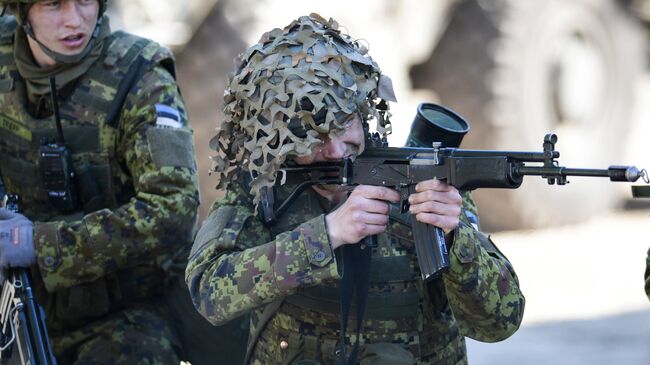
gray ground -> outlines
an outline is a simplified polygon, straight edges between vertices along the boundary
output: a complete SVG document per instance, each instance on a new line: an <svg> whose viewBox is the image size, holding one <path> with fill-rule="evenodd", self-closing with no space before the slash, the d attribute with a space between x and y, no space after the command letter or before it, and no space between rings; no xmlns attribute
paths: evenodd
<svg viewBox="0 0 650 365"><path fill-rule="evenodd" d="M560 365L565 364L577 365L582 364L589 365L608 364L635 365L650 364L650 309L638 311L586 320L554 321L536 325L525 326L509 339L499 344L487 344L468 340L469 362L473 365L546 364Z"/></svg>
<svg viewBox="0 0 650 365"><path fill-rule="evenodd" d="M562 365L627 364L650 365L650 302L644 293L643 282L646 255L650 245L650 209L639 209L604 215L579 225L543 230L520 232L506 232L493 235L495 241L512 262L518 274L527 301L524 321L519 331L509 339L495 344L486 344L468 340L469 362L473 365L545 364Z"/></svg>
<svg viewBox="0 0 650 365"><path fill-rule="evenodd" d="M645 261L650 244L650 199L638 199L627 203L636 208L598 216L581 224L553 229L516 232L504 232L493 235L495 242L514 265L527 301L524 321L519 331L509 339L495 344L486 344L468 340L469 361L471 365L508 364L542 365L546 364L597 365L601 364L650 365L650 303L643 290ZM631 164L650 169L650 75L639 80L637 106L634 113L635 133L629 141L628 157L622 164ZM630 197L629 184L622 184L622 193Z"/></svg>

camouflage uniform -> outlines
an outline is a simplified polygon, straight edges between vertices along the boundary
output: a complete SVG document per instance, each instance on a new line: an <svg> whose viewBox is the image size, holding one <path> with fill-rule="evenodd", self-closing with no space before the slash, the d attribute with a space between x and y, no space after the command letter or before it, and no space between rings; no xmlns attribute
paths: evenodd
<svg viewBox="0 0 650 365"><path fill-rule="evenodd" d="M194 233L199 201L192 132L187 123L187 115L173 75L174 61L170 51L151 41L120 32L111 33L104 40L104 48L97 61L70 87L59 90L59 106L66 143L71 151L74 168L90 171L99 188L101 205L95 211L63 213L52 210L40 177L37 152L42 140L56 137L55 123L51 117L52 104L46 106L50 113L34 116L28 112L25 84L18 71L13 57L15 21L11 16L0 17L0 164L7 190L21 196L23 213L35 222L34 237L37 265L32 271L39 301L45 308L48 328L59 363L179 364L178 341L167 318L162 296L173 261L186 252Z"/></svg>
<svg viewBox="0 0 650 365"><path fill-rule="evenodd" d="M255 212L250 195L240 187L236 186L229 190L224 198L214 204L197 237L186 273L186 279L192 296L201 313L213 324L222 323L253 309L251 331L255 330L256 322L267 304L284 297L283 302L262 333L256 345L252 359L253 364L282 364L304 359L333 363L340 322L337 293L341 270L329 243L323 216L330 210L313 191L305 192L278 223L272 226L265 226ZM422 282L417 264L410 227L393 218L386 233L379 236L379 247L373 250L371 283L362 343L376 345L365 347L361 361L371 361L376 350L387 348L382 343L396 344L410 352L415 359L410 363L461 364L467 362L463 336L489 342L505 339L517 329L522 319L524 302L515 273L509 263L486 236L473 227L476 210L469 195L465 195L460 227L454 232L454 241L450 254L452 269L441 278L428 283ZM279 343L284 340L290 345L282 350Z"/></svg>
<svg viewBox="0 0 650 365"><path fill-rule="evenodd" d="M289 181L276 187L277 167L294 156L305 156L329 134L340 132L351 114L359 115L364 124L376 117L380 127L387 128L376 99L388 100L390 87L374 62L359 43L339 31L337 22L313 14L292 22L289 26L266 33L258 43L242 54L225 95L224 119L211 143L218 153L213 159L221 179L219 187L227 187L224 198L214 203L195 240L186 271L186 280L195 306L212 324L220 324L251 311L251 364L335 363L340 333L340 286L343 268L341 252L332 250L324 217L335 208L314 190L308 188L276 222L267 225L258 211L269 201L263 196L270 191L276 202L282 202L299 182ZM360 363L408 364L419 363L466 364L465 335L483 341L498 341L511 335L521 323L524 304L516 276L509 263L486 236L477 230L477 212L469 194L465 194L460 226L455 230L450 255L451 269L440 278L424 283L419 272L411 228L400 214L393 214L385 233L378 235L378 247L372 249L371 280L362 332ZM345 343L354 343L356 335L352 326ZM354 317L357 309L353 305L349 314Z"/></svg>

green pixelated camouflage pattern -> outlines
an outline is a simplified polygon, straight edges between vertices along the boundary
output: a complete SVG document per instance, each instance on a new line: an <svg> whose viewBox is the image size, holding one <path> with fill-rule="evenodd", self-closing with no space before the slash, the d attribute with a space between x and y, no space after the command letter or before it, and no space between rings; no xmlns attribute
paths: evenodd
<svg viewBox="0 0 650 365"><path fill-rule="evenodd" d="M327 279L338 276L336 265L329 265L334 257L324 228L324 221L322 215L307 215L308 220L295 230L282 233L273 242L269 232L254 215L254 210L250 202L244 203L241 198L229 191L222 201L213 205L210 217L218 217L211 223L224 226L216 235L210 235L206 245L196 242L191 254L190 264L186 271L186 279L191 292L201 295L203 299L199 301L194 297L195 304L200 303L200 311L214 325L222 323L296 290L300 285L315 285ZM326 253L320 264L312 265L314 251ZM198 282L195 274L204 277L213 277L215 279ZM220 298L220 305L215 306L211 298ZM214 257L220 257L220 264L214 265ZM211 226L204 224L202 230L209 230ZM199 289L196 285L207 286Z"/></svg>
<svg viewBox="0 0 650 365"><path fill-rule="evenodd" d="M251 333L255 330L266 304L283 298L282 305L272 317L257 340L251 359L252 364L287 364L300 360L312 360L324 363L335 363L334 351L339 337L340 315L336 312L319 311L299 305L293 299L310 292L323 292L329 288L337 292L342 268L331 251L324 221L325 208L320 198L310 190L302 194L276 226L266 227L253 213L252 199L238 186L232 186L223 199L214 203L210 214L200 231L211 232L195 243L186 272L186 280L195 305L201 314L212 323L219 324L252 310ZM380 262L380 258L404 257L409 264L408 279L371 282L369 298L385 293L401 295L416 294L419 302L412 314L392 317L390 309L383 310L389 318L372 318L365 316L360 361L377 360L377 349L400 348L390 354L409 354L406 363L431 364L463 364L467 362L464 336L487 342L499 341L513 334L520 325L524 308L524 298L519 288L517 278L509 263L485 235L475 230L463 213L460 227L456 230L451 251L451 270L430 284L425 284L420 276L410 227L392 219L385 234L379 235L379 247L373 250L373 262ZM477 212L469 194L464 194L464 211ZM348 335L350 343L354 343L355 322L351 320ZM287 341L288 349L281 349L280 341ZM369 299L368 307L382 306Z"/></svg>
<svg viewBox="0 0 650 365"><path fill-rule="evenodd" d="M218 153L213 158L212 171L218 173L219 181L217 188L226 188L229 183L235 180L240 169L253 173L255 178L251 186L255 202L259 201L261 187L274 185L278 169L288 157L308 155L314 146L323 142L325 135L342 131L355 114L365 121L376 119L379 133L390 133L390 123L377 108L379 98L394 101L392 84L360 43L338 29L338 23L332 19L328 21L316 14L297 19L283 29L275 29L264 34L258 43L249 48L237 58L235 71L230 75L224 98L224 118L209 145Z"/></svg>
<svg viewBox="0 0 650 365"><path fill-rule="evenodd" d="M93 323L78 330L70 331L63 337L54 338L52 344L55 349L66 349L66 351L57 351L57 364L61 365L72 364L123 365L141 364L156 365L176 365L180 364L179 351L179 340L167 320L168 313L161 311L160 307L148 305L127 309L98 322Z"/></svg>
<svg viewBox="0 0 650 365"><path fill-rule="evenodd" d="M80 78L72 95L60 99L62 126L75 168L87 164L101 190L102 208L87 214L81 210L64 214L51 208L40 178L37 153L41 138L56 136L54 121L48 117L38 119L31 117L23 107L25 98L20 83L13 76L17 69L11 61L13 44L5 41L0 43L0 163L7 190L20 196L24 214L35 222L35 247L39 274L34 278L38 301L45 307L50 332L56 344L58 337L89 324L107 314L162 293L169 267L188 252L195 231L199 200L198 185L192 137L184 104L172 74L173 58L170 51L153 42L122 33L113 33L106 42L112 42L108 50L86 74ZM119 82L129 68L121 63L139 40L143 46L138 53L145 61L141 76L128 93L115 126L106 125L107 110L115 96ZM183 127L175 129L163 129L156 126L157 117L156 104L163 104L178 110ZM1 17L0 28L5 27L11 17ZM167 155L159 152L167 147Z"/></svg>

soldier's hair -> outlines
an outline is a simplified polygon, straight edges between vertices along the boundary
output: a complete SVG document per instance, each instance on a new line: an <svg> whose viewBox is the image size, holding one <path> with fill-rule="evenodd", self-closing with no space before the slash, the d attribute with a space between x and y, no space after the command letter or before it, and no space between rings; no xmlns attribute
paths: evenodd
<svg viewBox="0 0 650 365"><path fill-rule="evenodd" d="M228 184L236 180L238 172L242 170L252 175L251 189L257 205L260 196L259 191L262 186L272 186L275 182L278 168L287 158L309 155L315 146L322 143L325 135L344 130L354 114L359 115L367 127L367 120L380 117L377 109L378 97L377 92L381 73L378 66L367 53L367 49L348 35L341 32L335 19L326 20L316 13L296 19L283 29L275 29L264 34L258 43L249 48L237 58L235 71L230 75L224 98L224 119L216 130L216 135L210 142L210 147L218 152L213 158L212 172L218 173L219 181L217 188L226 188Z"/></svg>

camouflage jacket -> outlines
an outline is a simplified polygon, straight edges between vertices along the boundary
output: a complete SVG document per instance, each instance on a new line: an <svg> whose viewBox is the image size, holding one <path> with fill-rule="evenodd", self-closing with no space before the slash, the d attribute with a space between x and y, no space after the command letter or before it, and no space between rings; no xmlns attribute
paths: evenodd
<svg viewBox="0 0 650 365"><path fill-rule="evenodd" d="M342 267L328 240L324 216L329 210L311 189L302 194L276 225L266 227L255 213L251 199L242 187L232 185L223 199L214 203L196 238L186 272L186 279L195 305L201 314L214 324L222 323L252 310L251 333L255 332L265 307L281 300L281 305L272 316L256 341L251 360L254 364L291 363L305 359L328 363L334 363L340 323L338 296ZM505 339L517 330L522 319L524 302L515 273L509 263L486 236L474 228L476 209L469 195L465 193L460 227L454 232L454 242L450 251L451 269L440 278L427 283L422 282L417 264L410 227L392 218L386 233L378 236L379 245L372 253L371 283L363 329L361 360L376 361L382 352L388 352L388 363L430 363L453 364L466 362L464 336L490 342ZM354 340L354 329L349 329L350 342ZM355 308L349 311L354 316Z"/></svg>
<svg viewBox="0 0 650 365"><path fill-rule="evenodd" d="M199 200L192 132L188 125L186 111L173 75L174 61L170 51L151 41L121 32L114 32L106 38L103 53L88 71L76 81L73 89L60 91L58 101L66 144L70 150L75 171L88 170L99 189L101 205L88 213L81 206L77 211L63 213L52 210L40 175L38 149L44 139L51 139L57 135L53 118L37 118L28 113L25 85L13 61L13 30L15 23L11 17L0 17L0 164L7 191L20 195L23 213L35 222L34 241L39 275L33 280L42 287L38 294L48 313L48 327L55 329L82 325L85 319L91 320L125 306L161 293L166 270L177 255L190 246L195 230ZM83 182L77 181L77 189L84 189Z"/></svg>

